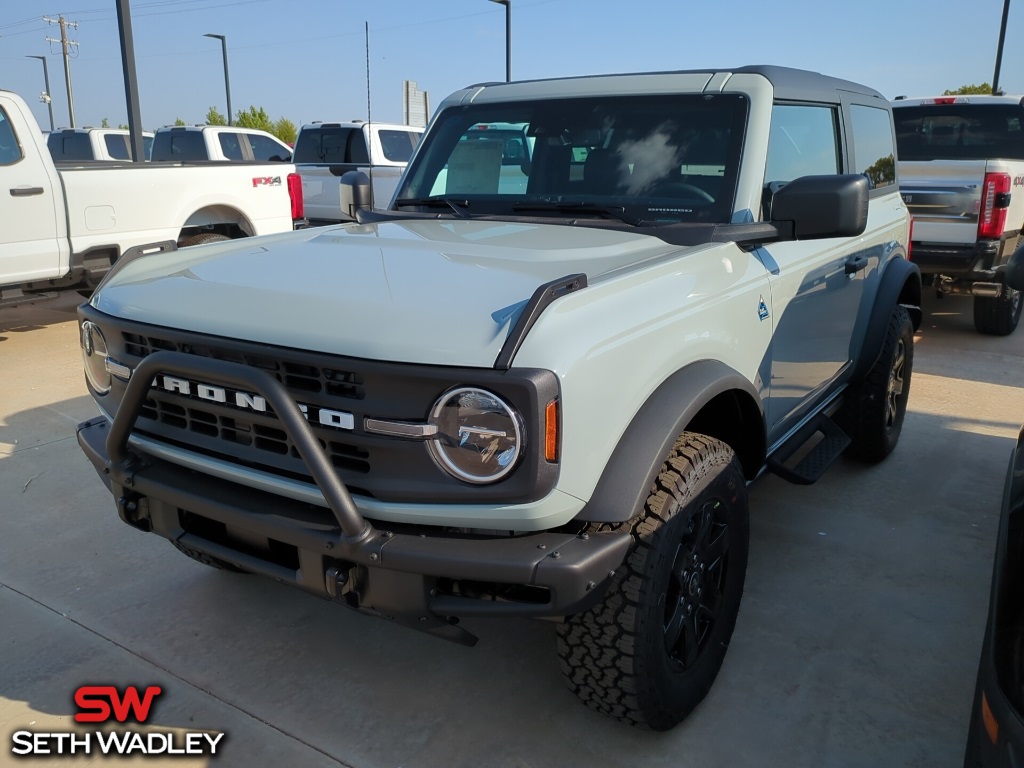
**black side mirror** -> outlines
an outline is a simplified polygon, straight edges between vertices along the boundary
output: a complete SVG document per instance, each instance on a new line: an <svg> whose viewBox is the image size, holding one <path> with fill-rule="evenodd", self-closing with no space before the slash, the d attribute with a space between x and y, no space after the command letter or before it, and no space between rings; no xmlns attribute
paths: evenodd
<svg viewBox="0 0 1024 768"><path fill-rule="evenodd" d="M1024 291L1024 243L1013 252L1005 268L1005 281L1008 286L1019 291Z"/></svg>
<svg viewBox="0 0 1024 768"><path fill-rule="evenodd" d="M770 214L772 223L792 222L794 240L857 236L863 233L867 225L869 181L863 174L802 176L787 183L770 196Z"/></svg>
<svg viewBox="0 0 1024 768"><path fill-rule="evenodd" d="M369 177L364 172L352 170L345 173L340 177L340 211L343 218L355 220L357 210L368 210L372 208L372 191Z"/></svg>

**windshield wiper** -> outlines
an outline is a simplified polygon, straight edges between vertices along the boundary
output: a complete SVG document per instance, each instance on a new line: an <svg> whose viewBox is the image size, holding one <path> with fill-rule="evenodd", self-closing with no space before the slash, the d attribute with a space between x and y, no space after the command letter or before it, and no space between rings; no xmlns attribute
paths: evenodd
<svg viewBox="0 0 1024 768"><path fill-rule="evenodd" d="M639 226L642 220L626 214L624 205L608 205L585 202L532 201L512 204L513 211L552 211L564 213L571 213L593 214L615 218L633 226Z"/></svg>
<svg viewBox="0 0 1024 768"><path fill-rule="evenodd" d="M449 207L461 218L467 218L468 214L462 209L469 207L469 200L456 200L446 197L429 197L427 198L405 198L396 200L393 205L396 207L411 206L436 207Z"/></svg>

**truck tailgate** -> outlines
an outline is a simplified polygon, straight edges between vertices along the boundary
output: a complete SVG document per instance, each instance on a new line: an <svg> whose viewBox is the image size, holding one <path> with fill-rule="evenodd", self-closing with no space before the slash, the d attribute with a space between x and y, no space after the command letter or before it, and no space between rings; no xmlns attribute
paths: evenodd
<svg viewBox="0 0 1024 768"><path fill-rule="evenodd" d="M931 161L899 161L900 192L914 219L914 239L920 242L973 244L976 240L983 182L986 171L986 162L975 160L956 161L935 160Z"/></svg>

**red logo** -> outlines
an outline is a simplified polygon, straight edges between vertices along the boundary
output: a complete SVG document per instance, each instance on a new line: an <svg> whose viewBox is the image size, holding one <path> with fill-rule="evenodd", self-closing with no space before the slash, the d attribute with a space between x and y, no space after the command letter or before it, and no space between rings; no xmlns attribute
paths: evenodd
<svg viewBox="0 0 1024 768"><path fill-rule="evenodd" d="M128 686L122 696L114 686L108 685L78 687L73 698L80 710L74 717L76 722L106 722L112 718L123 724L130 716L139 723L147 721L154 698L162 693L160 686L147 686L141 697L137 686Z"/></svg>
<svg viewBox="0 0 1024 768"><path fill-rule="evenodd" d="M253 177L252 180L253 187L264 186L279 186L282 184L280 175L275 177Z"/></svg>

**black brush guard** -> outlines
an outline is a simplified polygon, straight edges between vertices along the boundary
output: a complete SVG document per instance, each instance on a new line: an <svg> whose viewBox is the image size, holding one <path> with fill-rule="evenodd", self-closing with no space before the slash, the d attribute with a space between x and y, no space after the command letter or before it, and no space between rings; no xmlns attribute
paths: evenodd
<svg viewBox="0 0 1024 768"><path fill-rule="evenodd" d="M104 416L79 424L77 440L114 496L123 521L245 570L293 584L321 596L341 600L351 607L459 642L473 644L477 638L455 624L459 616L548 617L570 615L585 609L601 598L610 576L626 556L631 539L627 533L576 534L569 532L542 532L511 536L473 537L446 535L441 528L418 527L414 534L377 529L362 516L346 487L330 464L305 418L282 384L266 371L236 363L161 350L146 357L134 371L112 424ZM257 393L266 399L301 456L330 509L335 525L312 515L308 504L230 482L133 450L127 444L156 375L179 375L215 382ZM437 590L438 580L526 587L548 600L524 602L469 597ZM241 540L275 542L293 554L287 564L265 557L231 538L220 542L183 526L183 512L240 534Z"/></svg>

